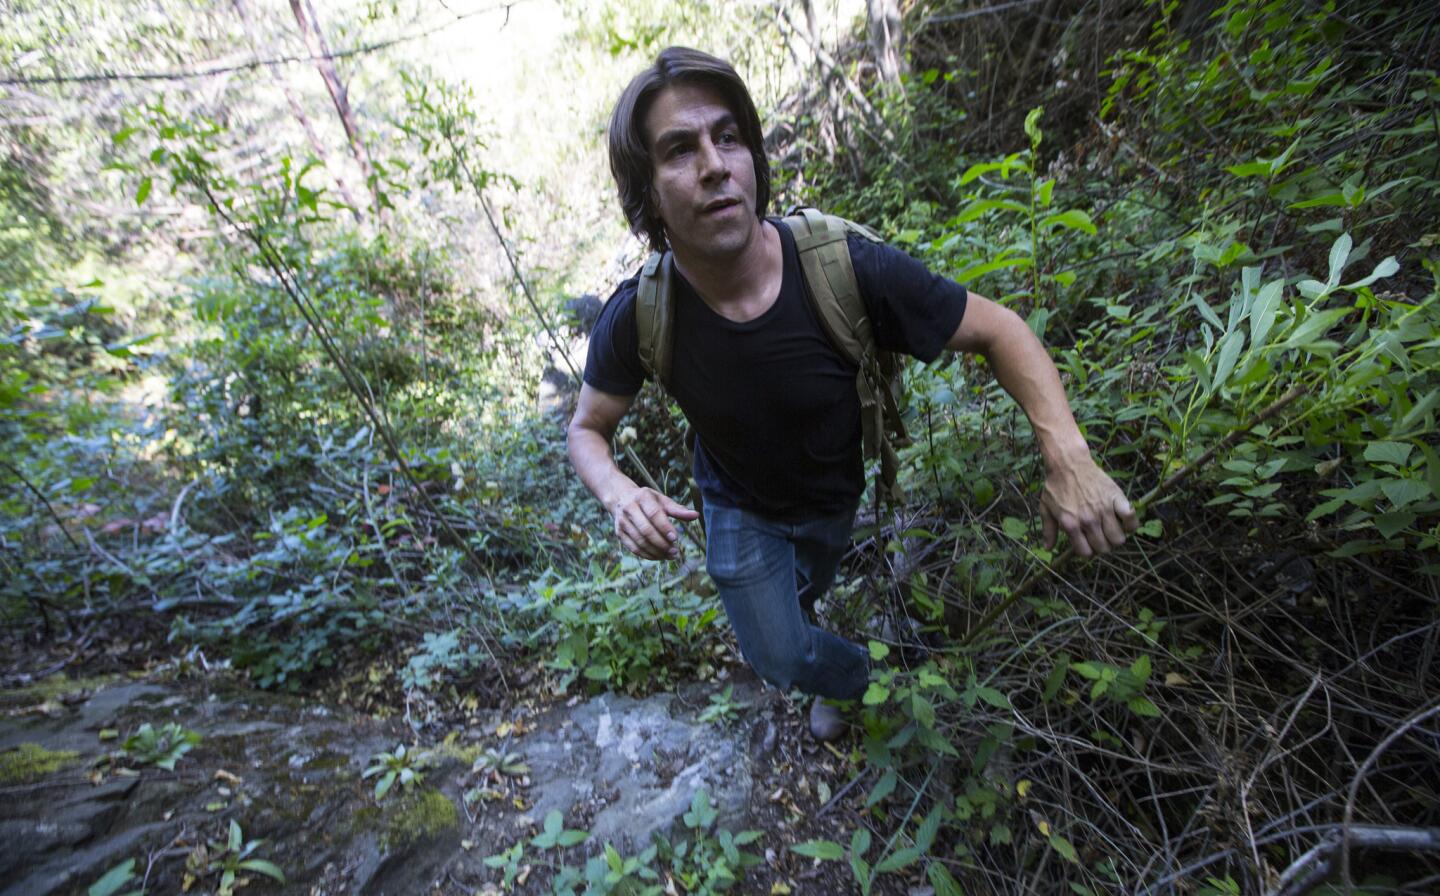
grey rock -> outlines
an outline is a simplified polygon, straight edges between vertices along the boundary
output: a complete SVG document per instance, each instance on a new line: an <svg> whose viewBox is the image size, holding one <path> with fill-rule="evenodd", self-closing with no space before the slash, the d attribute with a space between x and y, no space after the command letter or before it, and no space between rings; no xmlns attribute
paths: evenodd
<svg viewBox="0 0 1440 896"><path fill-rule="evenodd" d="M522 752L531 768L533 779L531 821L540 822L551 811L560 811L573 827L575 818L589 817L590 841L632 848L646 844L653 832L670 833L687 810L696 791L704 788L719 811L718 825L736 830L743 826L751 782L751 757L744 738L720 726L696 723L693 711L680 707L674 695L655 695L642 700L603 694L566 711L571 725L564 728L537 723L535 732L511 747Z"/></svg>

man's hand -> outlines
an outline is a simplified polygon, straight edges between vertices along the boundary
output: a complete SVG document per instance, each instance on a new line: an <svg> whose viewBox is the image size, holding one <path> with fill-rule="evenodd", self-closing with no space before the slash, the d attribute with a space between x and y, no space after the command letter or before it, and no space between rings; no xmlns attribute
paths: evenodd
<svg viewBox="0 0 1440 896"><path fill-rule="evenodd" d="M1076 553L1082 557L1108 553L1125 541L1126 534L1137 528L1136 514L1119 486L1095 464L1087 452L1083 457L1052 469L1047 477L1041 500L1044 539L1047 549L1055 545L1058 531L1063 531L1069 538Z"/></svg>
<svg viewBox="0 0 1440 896"><path fill-rule="evenodd" d="M624 548L642 558L652 560L679 558L678 531L670 520L694 521L700 515L695 511L650 488L637 487L622 496L610 509L614 518L616 531Z"/></svg>

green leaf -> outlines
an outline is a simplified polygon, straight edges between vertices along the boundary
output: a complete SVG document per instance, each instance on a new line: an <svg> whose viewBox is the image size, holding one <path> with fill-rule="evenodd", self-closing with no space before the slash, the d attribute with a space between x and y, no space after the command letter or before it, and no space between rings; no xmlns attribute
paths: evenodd
<svg viewBox="0 0 1440 896"><path fill-rule="evenodd" d="M377 782L374 791L374 796L378 803L383 798L398 777L398 772L394 770L389 770Z"/></svg>
<svg viewBox="0 0 1440 896"><path fill-rule="evenodd" d="M930 700L916 693L911 699L911 710L913 718L924 728L933 730L936 720L936 712Z"/></svg>
<svg viewBox="0 0 1440 896"><path fill-rule="evenodd" d="M838 860L844 857L844 848L833 840L820 840L812 840L790 846L790 850L799 855L825 861Z"/></svg>
<svg viewBox="0 0 1440 896"><path fill-rule="evenodd" d="M229 823L228 840L228 847L231 852L238 853L241 849L243 845L243 836L241 828L236 821L232 819Z"/></svg>
<svg viewBox="0 0 1440 896"><path fill-rule="evenodd" d="M1400 511L1381 514L1376 516L1374 522L1377 530L1387 539L1392 538L1413 524L1417 518L1416 513Z"/></svg>
<svg viewBox="0 0 1440 896"><path fill-rule="evenodd" d="M1135 678L1141 682L1147 681L1149 679L1152 669L1151 661L1148 655L1142 654L1130 665L1130 672Z"/></svg>
<svg viewBox="0 0 1440 896"><path fill-rule="evenodd" d="M1047 839L1051 846L1065 858L1069 862L1078 864L1078 855L1074 846L1065 838L1057 834L1053 834Z"/></svg>
<svg viewBox="0 0 1440 896"><path fill-rule="evenodd" d="M868 640L868 648L871 660L877 662L886 658L890 652L890 648L884 643L874 640Z"/></svg>
<svg viewBox="0 0 1440 896"><path fill-rule="evenodd" d="M984 162L974 164L968 167L959 180L959 185L962 186L969 184L980 177L993 171L1000 170L1007 167L1003 162Z"/></svg>
<svg viewBox="0 0 1440 896"><path fill-rule="evenodd" d="M1407 443L1388 441L1378 441L1368 444L1363 455L1365 460L1378 464L1392 464L1398 467L1405 466L1413 447Z"/></svg>
<svg viewBox="0 0 1440 896"><path fill-rule="evenodd" d="M857 857L863 857L868 850L871 844L871 836L868 828L860 827L853 831L849 849L852 856Z"/></svg>
<svg viewBox="0 0 1440 896"><path fill-rule="evenodd" d="M134 869L137 861L131 858L113 867L91 885L87 891L87 896L114 896L127 883L135 876Z"/></svg>
<svg viewBox="0 0 1440 896"><path fill-rule="evenodd" d="M957 281L973 281L987 274L1001 269L1014 267L1021 268L1027 268L1033 265L1033 259L1027 256L1017 256L1004 258L989 262L973 264L954 274L952 278Z"/></svg>
<svg viewBox="0 0 1440 896"><path fill-rule="evenodd" d="M1319 207L1344 207L1349 204L1343 194L1339 192L1331 192L1306 200L1293 203L1287 206L1291 209L1305 209Z"/></svg>
<svg viewBox="0 0 1440 896"><path fill-rule="evenodd" d="M869 864L863 857L871 844L871 836L867 828L860 827L852 835L849 854L849 865L855 878L861 889L862 896L869 893L872 883L872 877Z"/></svg>
<svg viewBox="0 0 1440 896"><path fill-rule="evenodd" d="M1094 680L1100 679L1101 675L1099 667L1095 664L1088 662L1079 662L1070 665L1070 669L1087 679Z"/></svg>
<svg viewBox="0 0 1440 896"><path fill-rule="evenodd" d="M1051 203L1055 184L1054 178L1044 180L1038 187L1036 194L1039 204L1043 207L1049 207Z"/></svg>
<svg viewBox="0 0 1440 896"><path fill-rule="evenodd" d="M987 198L974 200L969 203L954 217L947 222L951 226L958 226L978 219L987 212L999 209L1023 214L1029 211L1026 206L1014 200L1006 199ZM942 250L950 250L963 234L957 232L940 245Z"/></svg>
<svg viewBox="0 0 1440 896"><path fill-rule="evenodd" d="M1218 331L1222 332L1226 329L1222 323L1219 317L1211 307L1198 295L1193 295L1191 303L1199 312L1204 320L1208 322Z"/></svg>
<svg viewBox="0 0 1440 896"><path fill-rule="evenodd" d="M1272 327L1277 313L1283 288L1283 280L1276 280L1263 286L1256 297L1250 313L1251 340L1252 348L1261 346Z"/></svg>
<svg viewBox="0 0 1440 896"><path fill-rule="evenodd" d="M1321 336L1343 317L1350 313L1351 309L1345 308L1335 308L1316 313L1307 318L1292 331L1280 348L1303 347L1312 343L1316 337Z"/></svg>
<svg viewBox="0 0 1440 896"><path fill-rule="evenodd" d="M1353 243L1351 236L1347 233L1343 233L1332 246L1329 256L1329 264L1328 283L1333 286L1339 283L1341 274L1349 256Z"/></svg>
<svg viewBox="0 0 1440 896"><path fill-rule="evenodd" d="M1381 261L1373 270L1371 274L1361 280L1345 285L1344 289L1356 289L1367 286L1380 279L1390 277L1399 270L1399 265L1395 257L1391 256Z"/></svg>
<svg viewBox="0 0 1440 896"><path fill-rule="evenodd" d="M1404 479L1387 479L1381 483L1381 490L1396 510L1400 510L1411 504L1429 497L1430 491L1428 484L1417 479L1406 478Z"/></svg>
<svg viewBox="0 0 1440 896"><path fill-rule="evenodd" d="M1144 697L1133 697L1126 704L1132 712L1141 717L1156 718L1161 716L1161 712L1153 702Z"/></svg>
<svg viewBox="0 0 1440 896"><path fill-rule="evenodd" d="M1009 700L1002 692L997 689L990 687L981 686L977 688L976 692L980 699L993 707L1003 710L1008 710L1012 708Z"/></svg>
<svg viewBox="0 0 1440 896"><path fill-rule="evenodd" d="M138 206L142 205L151 193L153 184L153 180L149 175L142 179L137 188L135 195L135 201Z"/></svg>
<svg viewBox="0 0 1440 896"><path fill-rule="evenodd" d="M1211 387L1217 390L1224 386L1233 370L1244 344L1244 332L1239 330L1232 330L1223 337L1219 346L1219 352Z"/></svg>
<svg viewBox="0 0 1440 896"><path fill-rule="evenodd" d="M869 706L878 705L884 703L890 695L890 690L886 687L878 682L871 682L868 687L862 699L862 703Z"/></svg>
<svg viewBox="0 0 1440 896"><path fill-rule="evenodd" d="M936 896L965 896L958 883L947 869L938 862L930 862L926 870L927 878L934 889Z"/></svg>
<svg viewBox="0 0 1440 896"><path fill-rule="evenodd" d="M1068 655L1062 655L1047 677L1045 686L1042 693L1042 700L1047 703L1055 697L1063 685L1065 676L1069 669L1070 663Z"/></svg>
<svg viewBox="0 0 1440 896"><path fill-rule="evenodd" d="M896 851L877 864L874 869L875 873L880 874L894 872L909 866L921 857L921 851L910 846Z"/></svg>
<svg viewBox="0 0 1440 896"><path fill-rule="evenodd" d="M1031 142L1032 146L1037 146L1041 143L1043 135L1038 123L1043 113L1043 107L1035 107L1027 115L1024 122L1024 130Z"/></svg>
<svg viewBox="0 0 1440 896"><path fill-rule="evenodd" d="M238 866L244 870L253 871L267 876L282 884L286 882L283 872L278 866L269 861L261 859L249 859L240 862Z"/></svg>
<svg viewBox="0 0 1440 896"><path fill-rule="evenodd" d="M936 805L927 816L917 830L914 840L916 849L923 853L930 849L938 832L944 810L941 805Z"/></svg>
<svg viewBox="0 0 1440 896"><path fill-rule="evenodd" d="M1261 176L1270 176L1271 166L1268 161L1260 160L1236 165L1225 166L1226 171L1240 177Z"/></svg>
<svg viewBox="0 0 1440 896"><path fill-rule="evenodd" d="M1073 209L1051 214L1041 219L1039 226L1043 228L1058 227L1071 230L1079 230L1094 236L1097 232L1097 228L1087 213L1077 209Z"/></svg>
<svg viewBox="0 0 1440 896"><path fill-rule="evenodd" d="M895 790L898 779L897 774L894 768L888 768L884 773L868 795L865 804L867 809L876 805L886 798Z"/></svg>
<svg viewBox="0 0 1440 896"><path fill-rule="evenodd" d="M1426 461L1426 481L1434 497L1440 500L1440 454L1428 445L1422 444L1421 449Z"/></svg>

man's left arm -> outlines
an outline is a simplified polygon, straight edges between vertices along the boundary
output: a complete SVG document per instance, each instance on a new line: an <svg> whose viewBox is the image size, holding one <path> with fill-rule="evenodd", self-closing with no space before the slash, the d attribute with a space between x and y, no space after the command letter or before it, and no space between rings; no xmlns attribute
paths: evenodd
<svg viewBox="0 0 1440 896"><path fill-rule="evenodd" d="M980 295L969 292L963 319L945 346L952 350L981 354L988 360L999 383L1018 403L1031 421L1046 468L1046 480L1041 502L1046 547L1053 547L1058 529L1070 538L1076 553L1083 557L1106 553L1124 542L1126 533L1136 529L1136 515L1120 487L1095 463L1085 440L1075 422L1055 366L1041 342L1017 314Z"/></svg>

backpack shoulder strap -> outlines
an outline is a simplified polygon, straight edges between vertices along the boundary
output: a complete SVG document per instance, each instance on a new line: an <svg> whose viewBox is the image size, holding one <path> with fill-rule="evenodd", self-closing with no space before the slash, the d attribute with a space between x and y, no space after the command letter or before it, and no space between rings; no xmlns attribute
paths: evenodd
<svg viewBox="0 0 1440 896"><path fill-rule="evenodd" d="M832 344L854 365L863 366L864 358L876 353L876 343L868 313L860 293L847 245L848 233L853 231L877 240L873 233L858 225L835 216L826 215L813 208L797 207L784 220L794 236L809 296Z"/></svg>
<svg viewBox="0 0 1440 896"><path fill-rule="evenodd" d="M843 356L857 367L856 386L861 409L863 455L881 461L881 482L876 489L877 501L883 491L889 499L898 499L898 460L892 440L886 436L887 423L901 443L907 439L899 410L899 388L892 375L894 368L893 359L879 349L868 312L860 293L846 239L851 231L875 242L883 242L873 231L853 222L806 207L796 207L784 219L794 235L809 298L830 341Z"/></svg>
<svg viewBox="0 0 1440 896"><path fill-rule="evenodd" d="M640 363L647 374L667 388L671 370L673 335L673 306L672 281L673 261L669 253L653 252L647 259L640 274L636 300L637 343Z"/></svg>

